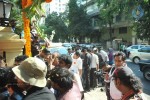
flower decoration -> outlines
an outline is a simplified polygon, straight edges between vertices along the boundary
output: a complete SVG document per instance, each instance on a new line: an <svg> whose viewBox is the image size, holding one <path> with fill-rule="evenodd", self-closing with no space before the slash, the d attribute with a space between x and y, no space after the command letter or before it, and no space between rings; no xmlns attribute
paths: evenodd
<svg viewBox="0 0 150 100"><path fill-rule="evenodd" d="M48 3L52 1L53 0L22 0L22 9L23 13L24 29L24 33L26 41L25 48L26 52L25 50L26 55L31 56L31 41L30 26L31 18L34 16L38 19L42 18L40 17L44 15L44 12L41 6L42 3L44 2ZM45 37L47 35L44 35L44 31L42 31L37 25L39 24L36 24L36 28L41 37Z"/></svg>

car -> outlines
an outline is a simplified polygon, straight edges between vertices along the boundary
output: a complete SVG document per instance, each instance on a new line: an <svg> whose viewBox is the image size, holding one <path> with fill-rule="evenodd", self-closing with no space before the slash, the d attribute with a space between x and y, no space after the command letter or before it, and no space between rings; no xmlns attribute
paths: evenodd
<svg viewBox="0 0 150 100"><path fill-rule="evenodd" d="M144 47L135 51L131 51L130 50L129 59L135 63L135 64L139 64L137 63L141 60L150 60L150 46L148 47Z"/></svg>
<svg viewBox="0 0 150 100"><path fill-rule="evenodd" d="M133 45L126 48L127 51L134 51L139 49L143 47L146 47L148 45Z"/></svg>
<svg viewBox="0 0 150 100"><path fill-rule="evenodd" d="M126 48L126 53L129 57L130 52L132 51L136 51L141 48L149 46L150 45L132 45Z"/></svg>
<svg viewBox="0 0 150 100"><path fill-rule="evenodd" d="M68 48L72 48L72 47L71 43L63 43L62 46L66 47L68 50Z"/></svg>
<svg viewBox="0 0 150 100"><path fill-rule="evenodd" d="M55 53L56 52L60 54L66 54L67 56L68 52L66 48L62 46L63 47L52 47L47 49L52 53Z"/></svg>
<svg viewBox="0 0 150 100"><path fill-rule="evenodd" d="M52 53L55 53L56 52L60 54L68 54L67 48L63 46L62 47L62 43L51 43L49 47L48 46L48 50Z"/></svg>
<svg viewBox="0 0 150 100"><path fill-rule="evenodd" d="M139 64L140 70L142 73L143 71L143 76L146 80L150 81L150 60L140 60L138 64Z"/></svg>

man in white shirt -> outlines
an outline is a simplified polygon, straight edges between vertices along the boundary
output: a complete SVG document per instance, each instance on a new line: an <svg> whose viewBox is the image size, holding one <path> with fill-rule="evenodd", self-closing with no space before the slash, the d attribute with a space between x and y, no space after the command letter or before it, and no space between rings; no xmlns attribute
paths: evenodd
<svg viewBox="0 0 150 100"><path fill-rule="evenodd" d="M83 62L80 56L80 53L77 51L76 51L73 56L73 61L71 66L69 70L80 75L81 78L82 75L82 66Z"/></svg>
<svg viewBox="0 0 150 100"><path fill-rule="evenodd" d="M103 61L108 62L109 60L107 52L106 53L103 49L102 51L102 48L100 48L100 52L99 52L101 55L103 59Z"/></svg>
<svg viewBox="0 0 150 100"><path fill-rule="evenodd" d="M127 67L127 64L125 62L126 57L124 53L122 52L118 52L116 53L115 53L114 57L114 61L115 65L113 66L112 67L110 71L110 72L105 75L105 79L109 81L110 83L110 96L111 96L109 100L120 100L122 96L122 94L116 87L114 83L114 81L112 77L116 69L123 67Z"/></svg>
<svg viewBox="0 0 150 100"><path fill-rule="evenodd" d="M96 81L96 77L94 72L99 69L99 63L98 56L97 55L93 53L93 51L90 52L91 56L91 60L90 69L91 67L90 74L90 86L91 88L95 88L97 84Z"/></svg>

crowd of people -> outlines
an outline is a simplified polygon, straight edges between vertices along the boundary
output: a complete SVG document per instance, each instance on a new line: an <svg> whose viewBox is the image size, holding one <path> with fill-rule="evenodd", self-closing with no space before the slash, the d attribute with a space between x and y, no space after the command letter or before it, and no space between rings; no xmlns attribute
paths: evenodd
<svg viewBox="0 0 150 100"><path fill-rule="evenodd" d="M139 79L135 75L132 70L128 67L125 61L126 57L124 53L119 51L114 53L112 48L108 48L108 53L101 48L99 50L95 47L91 49L85 48L68 48L68 54L64 54L60 55L58 52L52 53L46 48L42 49L32 57L29 57L25 55L17 56L14 61L14 65L10 67L5 66L2 56L0 59L3 64L1 64L0 69L1 74L0 77L0 83L4 83L0 85L0 100L84 100L84 93L90 91L98 87L99 82L105 82L105 88L107 100L146 100L143 94L142 89L142 85ZM105 77L103 80L99 80L99 79L95 73L99 71L103 72L100 74ZM4 80L3 78L6 78L6 75L8 79ZM10 79L10 81L6 81Z"/></svg>

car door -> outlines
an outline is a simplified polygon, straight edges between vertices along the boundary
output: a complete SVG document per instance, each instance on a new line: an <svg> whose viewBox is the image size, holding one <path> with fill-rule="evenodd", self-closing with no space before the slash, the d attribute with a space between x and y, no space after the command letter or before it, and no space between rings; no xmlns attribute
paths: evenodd
<svg viewBox="0 0 150 100"><path fill-rule="evenodd" d="M150 48L145 47L138 50L138 51L140 55L139 54L140 59L144 59L142 60L146 59L150 59Z"/></svg>

